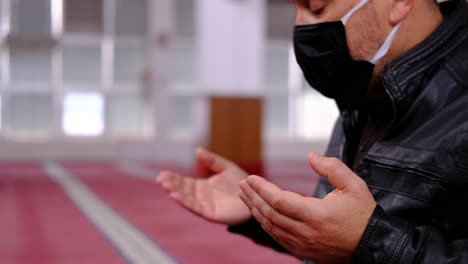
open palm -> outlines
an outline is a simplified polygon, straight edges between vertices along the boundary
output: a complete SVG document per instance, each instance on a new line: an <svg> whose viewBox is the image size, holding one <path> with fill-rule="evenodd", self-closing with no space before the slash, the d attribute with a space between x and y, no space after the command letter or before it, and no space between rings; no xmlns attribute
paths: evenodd
<svg viewBox="0 0 468 264"><path fill-rule="evenodd" d="M198 149L196 153L198 165L211 172L211 176L206 179L196 179L182 176L176 173L167 171L161 172L156 181L169 193L170 197L174 199L190 211L202 217L207 220L219 223L231 225L242 223L252 216L248 208L239 198L239 183L248 176L246 172L233 163L215 154L203 149Z"/></svg>

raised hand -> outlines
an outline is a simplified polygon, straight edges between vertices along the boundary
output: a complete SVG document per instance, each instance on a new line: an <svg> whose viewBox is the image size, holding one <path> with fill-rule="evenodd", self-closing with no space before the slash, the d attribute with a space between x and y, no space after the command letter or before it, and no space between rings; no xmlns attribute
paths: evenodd
<svg viewBox="0 0 468 264"><path fill-rule="evenodd" d="M239 183L248 176L246 172L233 163L216 154L203 149L197 149L196 154L199 167L211 172L210 177L205 179L196 179L182 176L170 171L162 171L156 180L165 190L169 192L170 197L178 202L187 209L209 221L230 225L238 224L248 220L251 216L249 209L240 199L238 195L239 191Z"/></svg>
<svg viewBox="0 0 468 264"><path fill-rule="evenodd" d="M328 180L336 189L326 196L323 200L314 198L306 197L290 192L284 191L260 177L252 176L243 181L240 186L241 190L240 197L250 209L253 215L262 226L271 236L292 253L301 259L311 260L317 263L348 263L357 247L376 205L375 201L364 181L355 174L338 159L321 157L315 153L309 156L309 163L314 170Z"/></svg>

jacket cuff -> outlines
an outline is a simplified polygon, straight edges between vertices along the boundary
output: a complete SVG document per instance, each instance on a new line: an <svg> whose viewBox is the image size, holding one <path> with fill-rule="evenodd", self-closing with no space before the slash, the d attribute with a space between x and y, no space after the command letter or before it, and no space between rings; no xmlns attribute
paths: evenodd
<svg viewBox="0 0 468 264"><path fill-rule="evenodd" d="M408 242L408 224L390 216L386 215L381 207L378 204L371 217L364 233L353 256L351 263L398 263L399 260Z"/></svg>

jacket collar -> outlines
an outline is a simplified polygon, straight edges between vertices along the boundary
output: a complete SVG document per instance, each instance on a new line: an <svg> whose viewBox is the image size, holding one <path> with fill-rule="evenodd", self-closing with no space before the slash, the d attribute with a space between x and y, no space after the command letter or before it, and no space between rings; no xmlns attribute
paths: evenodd
<svg viewBox="0 0 468 264"><path fill-rule="evenodd" d="M448 55L461 45L464 40L468 38L468 5L465 0L454 0L441 5L441 9L445 16L444 22L424 41L415 47L391 62L386 66L382 78L384 86L394 105L396 113L395 114L399 115L420 91L422 87L421 78L428 70L439 65L442 59Z"/></svg>

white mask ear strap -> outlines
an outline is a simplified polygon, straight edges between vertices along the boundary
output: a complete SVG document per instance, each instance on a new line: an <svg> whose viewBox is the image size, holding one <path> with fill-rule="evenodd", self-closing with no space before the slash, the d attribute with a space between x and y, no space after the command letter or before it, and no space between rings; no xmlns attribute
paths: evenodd
<svg viewBox="0 0 468 264"><path fill-rule="evenodd" d="M400 24L399 24L394 27L393 28L386 40L374 56L370 62L375 65L387 54L391 46L400 27Z"/></svg>
<svg viewBox="0 0 468 264"><path fill-rule="evenodd" d="M361 0L358 4L351 9L341 20L344 25L346 25L348 21L351 17L355 13L370 0Z"/></svg>

